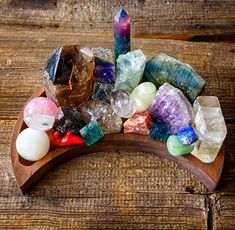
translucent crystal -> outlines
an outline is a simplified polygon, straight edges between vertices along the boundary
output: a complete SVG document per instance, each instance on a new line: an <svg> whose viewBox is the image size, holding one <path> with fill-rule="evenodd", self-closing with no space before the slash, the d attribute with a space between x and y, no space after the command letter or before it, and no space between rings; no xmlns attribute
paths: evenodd
<svg viewBox="0 0 235 230"><path fill-rule="evenodd" d="M111 50L106 48L99 47L95 47L91 49L95 57L102 59L106 61L111 62L113 61L113 55Z"/></svg>
<svg viewBox="0 0 235 230"><path fill-rule="evenodd" d="M227 130L226 126L220 105L218 98L214 96L199 96L195 101L193 105L194 120L193 124L199 136L199 141L196 142L194 150L192 153L193 155L205 163L209 163L214 161L216 157L227 134Z"/></svg>
<svg viewBox="0 0 235 230"><path fill-rule="evenodd" d="M75 107L80 105L88 100L91 95L92 91L92 82L93 72L95 65L94 60L94 56L90 48L83 47L70 45L68 46L64 46L56 50L52 55L48 61L47 65L44 72L44 82L46 94L48 98L52 99L58 103L61 107L68 108Z"/></svg>
<svg viewBox="0 0 235 230"><path fill-rule="evenodd" d="M93 93L92 98L93 100L97 100L104 101L108 103L110 102L111 95L113 88L114 87L110 84L108 84L96 82L93 87Z"/></svg>
<svg viewBox="0 0 235 230"><path fill-rule="evenodd" d="M122 127L122 121L121 117L116 114L108 103L101 101L95 101L91 100L82 105L81 108L82 116L83 118L86 122L87 123L91 121L96 121L100 126L105 134L110 133L117 133L121 131Z"/></svg>
<svg viewBox="0 0 235 230"><path fill-rule="evenodd" d="M125 91L130 93L136 88L140 81L144 72L146 61L146 57L141 50L134 50L136 51L129 52L125 54L119 55L118 59L117 60L116 71L116 75L115 90L121 89Z"/></svg>
<svg viewBox="0 0 235 230"><path fill-rule="evenodd" d="M124 118L128 118L133 116L137 110L137 106L135 101L131 96L130 94L122 90L116 90L118 91L114 91L111 96L111 105L113 109L119 116Z"/></svg>

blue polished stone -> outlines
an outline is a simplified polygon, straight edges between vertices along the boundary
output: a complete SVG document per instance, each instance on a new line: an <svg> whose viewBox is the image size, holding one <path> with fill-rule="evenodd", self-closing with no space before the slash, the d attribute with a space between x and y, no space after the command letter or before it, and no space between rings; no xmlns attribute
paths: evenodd
<svg viewBox="0 0 235 230"><path fill-rule="evenodd" d="M153 123L153 124L150 130L150 134L149 134L151 138L152 139L161 141L166 142L168 137L169 137L170 133L169 130L170 132L170 125L163 123Z"/></svg>
<svg viewBox="0 0 235 230"><path fill-rule="evenodd" d="M192 126L189 126L185 127L179 130L178 134L177 135L180 142L185 145L190 145L198 140L198 136L196 132Z"/></svg>
<svg viewBox="0 0 235 230"><path fill-rule="evenodd" d="M93 121L89 123L79 131L81 135L84 139L87 146L88 144L88 146L93 144L99 140L104 136L104 134L100 127L96 121Z"/></svg>

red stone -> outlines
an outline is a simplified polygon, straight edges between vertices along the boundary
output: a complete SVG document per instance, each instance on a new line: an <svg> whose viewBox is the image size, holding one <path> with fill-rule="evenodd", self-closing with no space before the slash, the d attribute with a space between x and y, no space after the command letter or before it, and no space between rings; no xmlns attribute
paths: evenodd
<svg viewBox="0 0 235 230"><path fill-rule="evenodd" d="M149 111L143 111L145 112L141 112L137 113L132 117L127 120L124 124L124 133L135 133L145 135L149 135L150 127L151 129L152 120Z"/></svg>
<svg viewBox="0 0 235 230"><path fill-rule="evenodd" d="M51 143L56 146L68 146L73 145L84 144L84 140L81 137L73 135L71 132L67 132L65 136L59 136L59 132L57 131L56 130L53 134L52 138L51 139Z"/></svg>

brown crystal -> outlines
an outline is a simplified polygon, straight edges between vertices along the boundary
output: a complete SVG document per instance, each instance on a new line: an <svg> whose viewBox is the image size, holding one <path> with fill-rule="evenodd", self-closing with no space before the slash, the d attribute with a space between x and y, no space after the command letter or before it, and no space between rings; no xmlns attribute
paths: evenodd
<svg viewBox="0 0 235 230"><path fill-rule="evenodd" d="M94 56L92 52L89 48L72 45L68 46L64 46L56 50L48 61L47 65L44 72L44 81L45 89L47 97L54 100L60 106L64 108L69 108L76 107L84 103L88 100L92 93L92 81L94 66Z"/></svg>

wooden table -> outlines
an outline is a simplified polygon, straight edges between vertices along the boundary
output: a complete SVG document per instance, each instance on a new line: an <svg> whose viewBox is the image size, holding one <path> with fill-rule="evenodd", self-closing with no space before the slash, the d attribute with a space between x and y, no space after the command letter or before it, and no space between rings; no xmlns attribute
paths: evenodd
<svg viewBox="0 0 235 230"><path fill-rule="evenodd" d="M58 1L20 1L7 0L1 1L0 16L0 157L0 229L56 229L60 228L93 229L235 229L235 73L235 0L219 1L175 1L169 0L153 1L149 0L127 1ZM113 48L112 22L113 16L122 4L127 9L132 18L132 49L141 48L149 58L160 52L164 52L192 65L206 81L205 95L215 95L219 97L228 128L228 133L225 143L225 165L220 183L216 191L211 193L191 174L177 167L174 163L143 152L115 152L95 153L79 157L60 166L43 178L29 194L22 196L17 187L10 161L10 143L13 130L18 114L28 98L42 83L42 72L49 54L57 47L66 44L78 44Z"/></svg>

